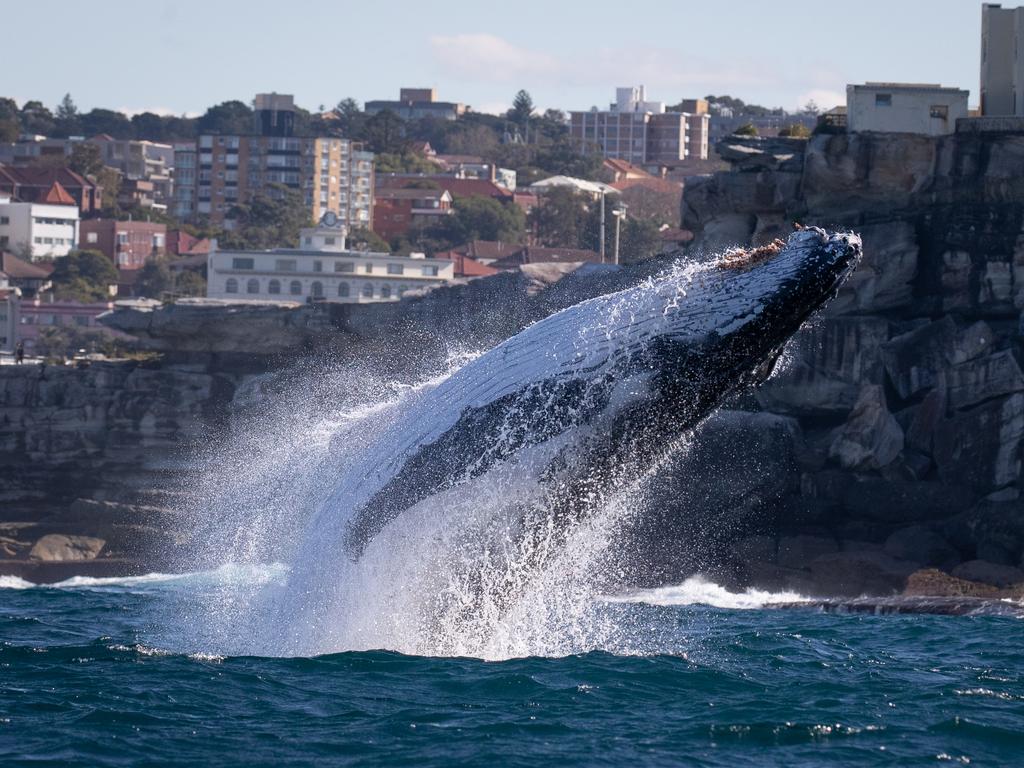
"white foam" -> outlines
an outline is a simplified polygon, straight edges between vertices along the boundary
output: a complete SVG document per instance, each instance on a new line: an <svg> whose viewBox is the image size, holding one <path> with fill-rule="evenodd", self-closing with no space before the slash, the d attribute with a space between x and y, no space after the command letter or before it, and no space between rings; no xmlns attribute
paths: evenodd
<svg viewBox="0 0 1024 768"><path fill-rule="evenodd" d="M213 570L179 573L161 573L157 572L136 576L114 577L98 577L76 576L55 583L34 583L15 576L0 576L0 589L56 589L63 590L86 589L109 589L113 590L159 588L167 586L191 586L200 582L211 584L245 583L256 586L270 582L283 576L287 571L287 567L279 563L264 565L245 565L229 564Z"/></svg>
<svg viewBox="0 0 1024 768"><path fill-rule="evenodd" d="M36 586L36 585L17 576L0 576L0 589L27 589Z"/></svg>
<svg viewBox="0 0 1024 768"><path fill-rule="evenodd" d="M608 602L625 603L641 603L660 606L673 606L704 605L718 608L743 610L763 608L775 604L801 602L807 602L811 599L796 592L772 592L750 588L742 592L732 592L723 587L700 576L693 576L678 585L637 591L617 596L610 596L605 598Z"/></svg>

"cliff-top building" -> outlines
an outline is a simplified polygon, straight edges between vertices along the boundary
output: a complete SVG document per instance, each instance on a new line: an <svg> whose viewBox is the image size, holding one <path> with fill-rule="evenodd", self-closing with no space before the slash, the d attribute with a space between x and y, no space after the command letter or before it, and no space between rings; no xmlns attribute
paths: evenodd
<svg viewBox="0 0 1024 768"><path fill-rule="evenodd" d="M644 86L617 88L615 101L607 111L592 110L570 112L570 136L580 144L596 147L605 158L624 160L632 164L655 170L680 166L687 158L704 159L708 157L709 120L706 100L693 99L683 102L699 112L668 112L664 103L647 100Z"/></svg>
<svg viewBox="0 0 1024 768"><path fill-rule="evenodd" d="M466 107L463 103L443 102L437 100L436 90L432 88L401 88L398 101L376 100L365 102L364 111L371 115L386 110L391 111L404 120L412 120L424 118L432 118L453 121L465 113Z"/></svg>
<svg viewBox="0 0 1024 768"><path fill-rule="evenodd" d="M213 246L207 260L207 294L208 298L266 301L291 301L324 300L345 303L362 303L396 301L407 291L448 282L454 278L454 264L446 259L427 259L422 256L395 256L390 254L346 250L345 228L329 213L319 226L302 230L299 248L285 248L266 251L222 251Z"/></svg>
<svg viewBox="0 0 1024 768"><path fill-rule="evenodd" d="M869 82L862 85L847 85L847 127L850 132L883 132L940 135L954 133L957 119L968 117L968 91L955 88L948 88L935 84L918 84Z"/></svg>
<svg viewBox="0 0 1024 768"><path fill-rule="evenodd" d="M281 195L274 185L282 185L300 191L312 222L331 212L347 229L371 228L374 185L373 154L363 150L360 144L343 138L294 136L294 106L291 95L261 94L256 97L253 134L246 135L201 134L196 141L192 215L230 227L229 213L232 207L261 192L273 197ZM180 169L182 187L192 183L192 176L187 181L185 162L191 159L184 147L177 147L174 156L184 162ZM184 211L188 204L179 199L175 209Z"/></svg>

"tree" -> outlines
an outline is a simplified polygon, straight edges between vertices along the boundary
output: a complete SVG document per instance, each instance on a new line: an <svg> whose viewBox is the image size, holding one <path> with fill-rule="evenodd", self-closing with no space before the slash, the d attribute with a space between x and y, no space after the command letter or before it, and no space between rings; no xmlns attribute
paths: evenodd
<svg viewBox="0 0 1024 768"><path fill-rule="evenodd" d="M376 173L435 173L439 168L423 156L406 150L397 154L383 153L375 156L374 164Z"/></svg>
<svg viewBox="0 0 1024 768"><path fill-rule="evenodd" d="M201 297L206 294L207 282L202 275L195 271L191 270L182 270L177 275L175 279L175 290L178 294L191 297Z"/></svg>
<svg viewBox="0 0 1024 768"><path fill-rule="evenodd" d="M569 187L556 187L545 192L529 215L529 223L539 244L550 247L564 247L579 248L588 212L588 199Z"/></svg>
<svg viewBox="0 0 1024 768"><path fill-rule="evenodd" d="M121 175L118 170L107 166L103 166L95 174L95 180L102 191L102 209L105 215L117 217L119 210L118 200L121 183Z"/></svg>
<svg viewBox="0 0 1024 768"><path fill-rule="evenodd" d="M483 240L515 243L523 241L525 233L525 216L518 206L483 197L456 198L454 208L454 214L443 218L437 226L428 235L443 243L442 247L450 247L478 239Z"/></svg>
<svg viewBox="0 0 1024 768"><path fill-rule="evenodd" d="M401 153L405 147L404 125L400 117L390 110L381 110L367 119L365 126L365 139L368 143L371 151L380 154L390 153L395 154Z"/></svg>
<svg viewBox="0 0 1024 768"><path fill-rule="evenodd" d="M520 89L516 94L514 98L512 108L507 112L508 118L524 129L527 126L534 111L534 106L531 95L524 89Z"/></svg>
<svg viewBox="0 0 1024 768"><path fill-rule="evenodd" d="M198 133L229 134L245 134L251 132L253 123L253 111L246 103L236 100L230 100L209 108L198 120L196 125Z"/></svg>
<svg viewBox="0 0 1024 768"><path fill-rule="evenodd" d="M75 119L79 113L77 107L71 97L70 93L66 93L57 108L56 113L57 120L67 121Z"/></svg>
<svg viewBox="0 0 1024 768"><path fill-rule="evenodd" d="M365 126L368 116L363 113L358 102L350 97L341 100L335 107L334 112L338 119L338 127L342 136L350 139L365 140Z"/></svg>
<svg viewBox="0 0 1024 768"><path fill-rule="evenodd" d="M779 137L809 138L812 132L807 126L800 124L790 124L779 130Z"/></svg>
<svg viewBox="0 0 1024 768"><path fill-rule="evenodd" d="M250 250L261 250L279 247L295 247L299 240L301 227L310 226L310 214L303 202L301 192L281 184L271 184L262 192L256 194L247 202L233 206L228 215L235 227L222 235L225 247Z"/></svg>
<svg viewBox="0 0 1024 768"><path fill-rule="evenodd" d="M20 111L19 116L22 132L31 134L50 135L55 127L53 114L41 102L34 100L25 102Z"/></svg>
<svg viewBox="0 0 1024 768"><path fill-rule="evenodd" d="M165 293L174 292L176 285L175 278L164 261L149 259L139 271L135 289L143 297L158 299Z"/></svg>
<svg viewBox="0 0 1024 768"><path fill-rule="evenodd" d="M84 176L97 174L104 168L100 148L91 141L76 142L67 161L67 167L77 173Z"/></svg>
<svg viewBox="0 0 1024 768"><path fill-rule="evenodd" d="M821 113L821 109L813 99L810 99L803 107L801 111L802 114L813 116L817 116Z"/></svg>
<svg viewBox="0 0 1024 768"><path fill-rule="evenodd" d="M371 230L363 228L355 228L349 234L347 240L347 246L353 250L378 252L387 253L391 250L389 244Z"/></svg>
<svg viewBox="0 0 1024 768"><path fill-rule="evenodd" d="M105 134L117 139L128 139L133 138L133 130L131 122L123 113L107 109L97 108L80 115L78 119L81 127L81 132L88 137Z"/></svg>
<svg viewBox="0 0 1024 768"><path fill-rule="evenodd" d="M56 260L54 270L51 277L57 298L87 303L105 301L110 299L110 287L118 282L118 272L111 260L101 252L93 250L75 250L64 257Z"/></svg>
<svg viewBox="0 0 1024 768"><path fill-rule="evenodd" d="M751 123L747 123L740 126L733 131L734 135L741 136L756 137L759 135L756 127Z"/></svg>

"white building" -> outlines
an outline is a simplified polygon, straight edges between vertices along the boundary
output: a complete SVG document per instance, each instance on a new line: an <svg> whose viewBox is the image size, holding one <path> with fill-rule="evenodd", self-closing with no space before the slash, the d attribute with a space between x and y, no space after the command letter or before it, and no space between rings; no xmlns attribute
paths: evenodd
<svg viewBox="0 0 1024 768"><path fill-rule="evenodd" d="M454 262L444 259L425 259L423 255L397 256L381 253L346 250L345 231L331 214L326 214L319 227L301 230L301 248L264 251L221 251L213 244L208 259L207 294L208 298L305 302L311 298L346 303L397 301L407 291L454 280Z"/></svg>
<svg viewBox="0 0 1024 768"><path fill-rule="evenodd" d="M15 202L6 196L0 196L0 250L7 250L34 260L62 257L77 247L79 239L79 207L59 184L55 184L56 191L52 188L44 203Z"/></svg>
<svg viewBox="0 0 1024 768"><path fill-rule="evenodd" d="M946 88L936 84L914 84L869 82L862 85L847 85L847 122L849 132L887 132L938 135L954 133L957 119L968 117L968 91L955 88Z"/></svg>

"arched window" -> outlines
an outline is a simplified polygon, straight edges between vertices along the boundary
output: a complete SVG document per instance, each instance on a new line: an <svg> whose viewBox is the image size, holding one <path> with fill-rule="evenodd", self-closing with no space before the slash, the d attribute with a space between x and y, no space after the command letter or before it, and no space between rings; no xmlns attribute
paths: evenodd
<svg viewBox="0 0 1024 768"><path fill-rule="evenodd" d="M373 287L371 283L366 283L362 289L362 296L366 298L372 298L374 294Z"/></svg>
<svg viewBox="0 0 1024 768"><path fill-rule="evenodd" d="M311 286L310 295L314 298L323 298L324 294L324 291L322 283L318 281L314 281Z"/></svg>
<svg viewBox="0 0 1024 768"><path fill-rule="evenodd" d="M256 278L252 278L247 281L246 290L248 294L259 294L259 282Z"/></svg>
<svg viewBox="0 0 1024 768"><path fill-rule="evenodd" d="M301 282L297 280L292 280L289 285L289 291L291 295L302 295L302 289Z"/></svg>
<svg viewBox="0 0 1024 768"><path fill-rule="evenodd" d="M234 278L228 278L225 285L225 292L235 294L233 293L238 293L239 288L238 281Z"/></svg>
<svg viewBox="0 0 1024 768"><path fill-rule="evenodd" d="M272 294L276 295L281 293L281 284L279 280L273 279L268 282L268 294Z"/></svg>
<svg viewBox="0 0 1024 768"><path fill-rule="evenodd" d="M350 287L347 282L343 282L338 285L338 296L344 298L350 296Z"/></svg>
<svg viewBox="0 0 1024 768"><path fill-rule="evenodd" d="M391 290L390 286L384 285L381 289L380 296L384 299L391 299Z"/></svg>

